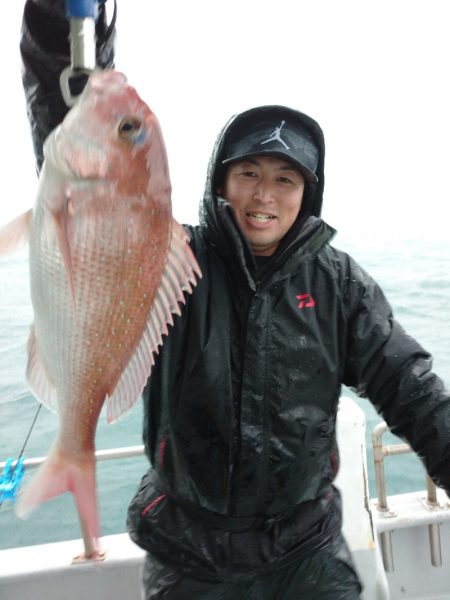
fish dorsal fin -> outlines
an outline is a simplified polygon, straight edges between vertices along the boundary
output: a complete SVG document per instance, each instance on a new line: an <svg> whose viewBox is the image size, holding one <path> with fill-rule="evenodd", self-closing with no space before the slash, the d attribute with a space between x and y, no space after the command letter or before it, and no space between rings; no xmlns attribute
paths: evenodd
<svg viewBox="0 0 450 600"><path fill-rule="evenodd" d="M116 421L135 404L142 392L154 363L154 353L157 353L163 342L163 335L168 335L168 325L173 325L173 314L181 315L180 304L185 302L184 292L192 293L197 278L201 278L201 272L196 260L189 246L189 237L185 229L173 219L171 233L171 242L165 267L152 307L148 316L146 328L133 356L121 376L111 396L107 397L107 419L109 423Z"/></svg>
<svg viewBox="0 0 450 600"><path fill-rule="evenodd" d="M31 209L17 217L12 221L0 228L0 256L8 254L21 248L29 239L29 234L32 218L32 211Z"/></svg>
<svg viewBox="0 0 450 600"><path fill-rule="evenodd" d="M57 412L58 406L56 390L48 375L46 368L41 359L38 342L35 331L34 325L32 325L29 336L27 349L28 351L28 360L26 372L27 380L32 391L43 404L52 411Z"/></svg>

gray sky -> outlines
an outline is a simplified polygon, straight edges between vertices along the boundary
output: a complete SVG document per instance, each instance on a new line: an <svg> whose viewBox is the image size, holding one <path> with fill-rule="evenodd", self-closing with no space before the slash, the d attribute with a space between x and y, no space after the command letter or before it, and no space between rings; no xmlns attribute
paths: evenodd
<svg viewBox="0 0 450 600"><path fill-rule="evenodd" d="M327 151L324 218L341 232L395 233L396 237L436 236L450 241L446 222L450 200L448 177L450 161L450 93L449 88L450 56L449 17L448 0L276 0L177 1L119 0L117 64L159 118L167 145L173 188L174 216L181 222L195 223L209 156L218 131L233 113L260 104L286 104L312 115L324 128ZM3 190L0 207L0 225L33 205L36 179L21 84L18 46L23 0L4 3L0 41L2 72L3 141L0 162Z"/></svg>

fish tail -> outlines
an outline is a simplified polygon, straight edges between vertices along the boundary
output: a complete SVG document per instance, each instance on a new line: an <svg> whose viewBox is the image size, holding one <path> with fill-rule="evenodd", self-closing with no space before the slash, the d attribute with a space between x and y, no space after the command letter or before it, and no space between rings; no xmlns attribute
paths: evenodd
<svg viewBox="0 0 450 600"><path fill-rule="evenodd" d="M19 517L26 518L38 506L47 500L70 491L74 496L78 512L84 539L90 538L94 545L99 536L99 526L96 493L95 468L95 456L83 456L83 460L78 460L74 457L62 451L57 441L45 461L36 474L20 493L16 511Z"/></svg>

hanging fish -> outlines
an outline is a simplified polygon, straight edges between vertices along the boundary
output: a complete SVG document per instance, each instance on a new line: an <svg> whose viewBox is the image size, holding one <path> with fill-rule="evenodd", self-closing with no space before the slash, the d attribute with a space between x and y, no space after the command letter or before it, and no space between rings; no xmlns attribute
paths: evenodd
<svg viewBox="0 0 450 600"><path fill-rule="evenodd" d="M164 142L156 118L122 74L115 71L104 71L92 74L77 103L45 143L45 156L35 208L0 231L0 253L10 250L29 230L31 294L35 320L29 337L27 377L30 387L42 403L59 413L58 435L45 462L20 496L18 507L19 514L24 515L43 501L68 491L73 492L81 523L87 556L94 557L99 553L99 521L97 512L95 470L95 432L100 412L106 400L108 422L114 421L132 407L139 397L150 373L153 360L174 313L179 314L185 291L190 293L201 273L189 246L187 233L171 216L171 188Z"/></svg>

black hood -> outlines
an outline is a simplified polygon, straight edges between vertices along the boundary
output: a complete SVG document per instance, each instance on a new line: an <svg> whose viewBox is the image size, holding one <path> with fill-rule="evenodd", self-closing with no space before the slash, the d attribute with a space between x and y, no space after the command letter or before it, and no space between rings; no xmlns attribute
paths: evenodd
<svg viewBox="0 0 450 600"><path fill-rule="evenodd" d="M237 129L250 118L257 113L271 112L276 114L278 111L281 119L288 116L291 121L295 121L307 130L318 151L318 158L316 171L317 183L306 182L301 211L296 221L280 245L275 255L285 254L286 247L290 247L301 234L306 222L310 225L311 217L317 218L321 215L324 185L324 158L325 152L324 137L321 129L317 122L305 114L285 106L269 105L254 108L235 115L227 123L218 136L209 162L204 196L200 208L200 226L209 240L227 254L238 252L245 263L252 262L251 254L234 220L233 214L229 205L218 197L215 190L223 183L223 179L227 166L222 164L225 149L229 139L234 137Z"/></svg>

